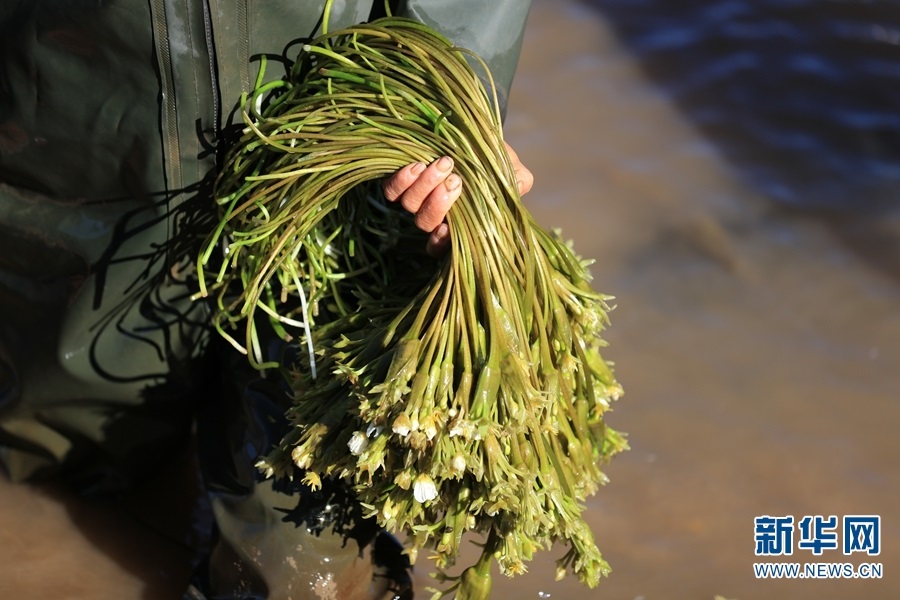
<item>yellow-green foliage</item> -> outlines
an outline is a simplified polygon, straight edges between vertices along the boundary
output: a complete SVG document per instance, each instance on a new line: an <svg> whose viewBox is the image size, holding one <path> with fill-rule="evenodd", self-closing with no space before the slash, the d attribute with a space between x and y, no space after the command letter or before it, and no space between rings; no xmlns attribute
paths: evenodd
<svg viewBox="0 0 900 600"><path fill-rule="evenodd" d="M582 515L584 499L606 481L599 466L626 445L623 437L605 425L604 414L621 390L599 352L609 298L592 290L587 266L559 237L540 228L520 201L493 99L467 61L469 56L423 25L405 19L389 18L324 35L306 46L287 80L259 88L246 102L246 132L227 159L216 189L223 220L199 262L205 292L217 294L219 330L264 368L258 324L267 319L283 339L299 339L312 353L290 367L295 396L288 416L295 427L260 465L270 476L300 477L313 488L326 476L350 482L366 512L388 530L407 532L413 548L431 548L441 569L454 564L464 532L479 532L487 536L482 560L448 586L462 597L483 597L490 586L488 557L495 558L504 574L522 573L535 551L558 541L570 546L559 562L561 576L570 568L591 587L608 571ZM426 162L451 154L465 191L448 215L453 249L439 261L425 256L423 239L401 212L385 206L366 185L414 161ZM214 249L225 243L228 251L214 282L203 272ZM233 339L233 324L245 324L244 342Z"/></svg>

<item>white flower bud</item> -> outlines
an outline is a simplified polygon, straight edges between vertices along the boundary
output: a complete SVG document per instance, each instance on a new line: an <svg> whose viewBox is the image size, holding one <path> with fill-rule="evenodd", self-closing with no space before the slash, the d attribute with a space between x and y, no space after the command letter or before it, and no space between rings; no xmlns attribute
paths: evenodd
<svg viewBox="0 0 900 600"><path fill-rule="evenodd" d="M402 437L408 436L412 428L409 417L405 413L401 413L394 421L392 427L392 431Z"/></svg>
<svg viewBox="0 0 900 600"><path fill-rule="evenodd" d="M460 474L464 472L466 467L466 461L462 454L457 453L452 460L451 466L451 470L456 474Z"/></svg>
<svg viewBox="0 0 900 600"><path fill-rule="evenodd" d="M416 479L413 488L415 500L421 503L435 499L438 495L438 491L434 482L430 477L424 474L420 474Z"/></svg>
<svg viewBox="0 0 900 600"><path fill-rule="evenodd" d="M358 431L353 433L353 434L348 442L348 447L352 455L357 456L361 454L365 450L369 443L368 439L365 433Z"/></svg>

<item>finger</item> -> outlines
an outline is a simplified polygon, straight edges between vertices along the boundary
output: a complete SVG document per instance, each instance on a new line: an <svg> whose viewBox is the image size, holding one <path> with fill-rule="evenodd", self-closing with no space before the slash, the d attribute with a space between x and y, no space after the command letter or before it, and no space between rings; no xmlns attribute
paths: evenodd
<svg viewBox="0 0 900 600"><path fill-rule="evenodd" d="M518 192L519 190L520 195L525 195L532 189L534 181L534 177L531 171L523 165L519 163L515 170Z"/></svg>
<svg viewBox="0 0 900 600"><path fill-rule="evenodd" d="M449 226L445 223L440 223L431 234L426 244L426 250L429 255L433 257L438 258L446 252L450 244Z"/></svg>
<svg viewBox="0 0 900 600"><path fill-rule="evenodd" d="M414 214L418 213L419 209L432 192L447 178L453 167L453 162L452 158L445 156L431 163L400 196L400 202L406 210Z"/></svg>
<svg viewBox="0 0 900 600"><path fill-rule="evenodd" d="M389 177L383 180L383 191L386 199L393 202L399 199L409 188L416 180L426 168L425 163L417 162L404 167Z"/></svg>
<svg viewBox="0 0 900 600"><path fill-rule="evenodd" d="M421 205L416 213L415 221L418 228L427 232L431 232L441 224L455 201L459 198L461 191L461 179L457 174L452 173L432 191Z"/></svg>
<svg viewBox="0 0 900 600"><path fill-rule="evenodd" d="M510 157L513 167L519 193L523 195L527 193L532 189L534 181L534 177L531 171L523 165L517 153L508 143L504 142L507 151Z"/></svg>
<svg viewBox="0 0 900 600"><path fill-rule="evenodd" d="M516 151L504 140L504 145L506 150L514 165L521 162Z"/></svg>

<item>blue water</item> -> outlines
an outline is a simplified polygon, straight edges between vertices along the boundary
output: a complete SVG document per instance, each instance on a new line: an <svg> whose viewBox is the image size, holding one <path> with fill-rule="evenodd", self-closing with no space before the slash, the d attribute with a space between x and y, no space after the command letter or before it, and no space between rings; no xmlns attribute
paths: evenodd
<svg viewBox="0 0 900 600"><path fill-rule="evenodd" d="M650 77L717 146L746 183L779 204L814 210L865 212L896 209L900 196L900 2L851 0L584 0L613 25L622 42L639 60Z"/></svg>

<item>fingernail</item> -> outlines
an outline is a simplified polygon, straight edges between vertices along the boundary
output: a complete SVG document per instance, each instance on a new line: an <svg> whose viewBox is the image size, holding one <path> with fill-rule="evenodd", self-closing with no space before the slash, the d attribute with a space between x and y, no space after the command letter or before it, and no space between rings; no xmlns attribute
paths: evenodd
<svg viewBox="0 0 900 600"><path fill-rule="evenodd" d="M443 156L437 163L437 168L441 171L446 172L451 170L453 166L453 160L448 156Z"/></svg>
<svg viewBox="0 0 900 600"><path fill-rule="evenodd" d="M517 188L520 194L523 190L523 183L521 180L517 179Z"/></svg>
<svg viewBox="0 0 900 600"><path fill-rule="evenodd" d="M460 177L455 174L450 174L445 181L445 186L448 191L453 191L459 187L461 182Z"/></svg>
<svg viewBox="0 0 900 600"><path fill-rule="evenodd" d="M424 163L418 162L411 167L410 171L413 175L417 176L425 170L426 166Z"/></svg>

